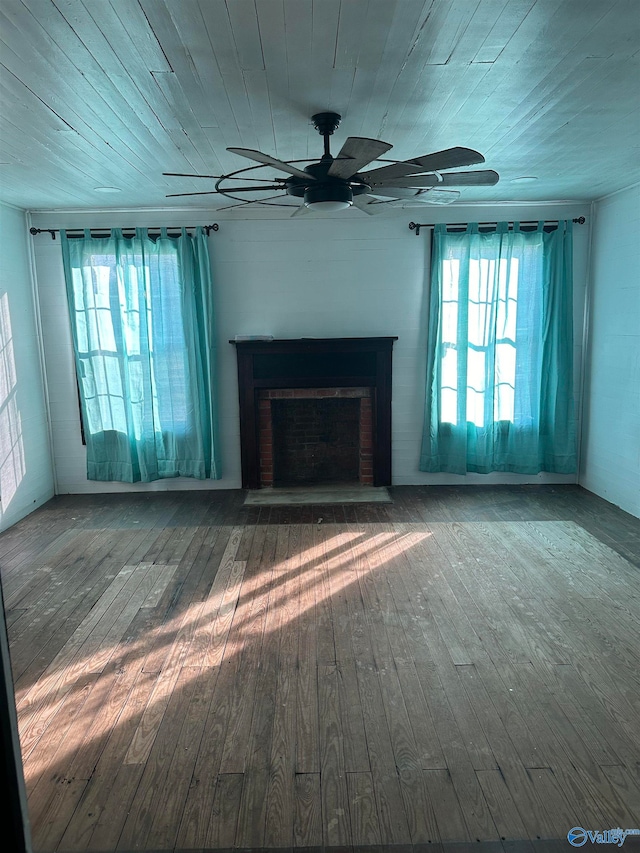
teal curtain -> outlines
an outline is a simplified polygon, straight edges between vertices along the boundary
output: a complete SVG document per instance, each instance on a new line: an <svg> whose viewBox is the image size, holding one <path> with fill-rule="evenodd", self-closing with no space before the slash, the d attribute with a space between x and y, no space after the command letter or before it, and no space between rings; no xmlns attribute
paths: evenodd
<svg viewBox="0 0 640 853"><path fill-rule="evenodd" d="M149 236L147 229L136 229L134 237L124 237L120 229L114 229L108 238L95 238L86 230L84 238L71 238L61 231L62 251L87 452L87 477L92 480L143 482L172 477L220 478L217 444L214 321L211 273L206 236L200 227L192 236L183 229L179 237L168 236L165 228L156 239Z"/></svg>
<svg viewBox="0 0 640 853"><path fill-rule="evenodd" d="M446 225L436 225L433 236L425 417L420 466L421 471L463 474L467 472L488 473L494 471L534 474L539 472L574 473L577 467L573 391L572 222L560 222L556 230L545 231L541 222L534 231L522 231L518 224L499 223L491 233L481 232L477 224L470 224L464 232L447 232Z"/></svg>

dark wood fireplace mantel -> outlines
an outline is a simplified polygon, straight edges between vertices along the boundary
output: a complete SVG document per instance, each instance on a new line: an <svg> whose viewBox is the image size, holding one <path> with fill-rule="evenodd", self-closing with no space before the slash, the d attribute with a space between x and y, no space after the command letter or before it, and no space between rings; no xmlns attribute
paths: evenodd
<svg viewBox="0 0 640 853"><path fill-rule="evenodd" d="M392 349L396 337L378 337L374 338L285 339L268 341L230 341L237 349L239 392L242 475L243 488L258 488L260 483L258 396L260 390L267 388L321 388L370 387L372 391L373 419L373 468L374 486L391 485L391 417Z"/></svg>

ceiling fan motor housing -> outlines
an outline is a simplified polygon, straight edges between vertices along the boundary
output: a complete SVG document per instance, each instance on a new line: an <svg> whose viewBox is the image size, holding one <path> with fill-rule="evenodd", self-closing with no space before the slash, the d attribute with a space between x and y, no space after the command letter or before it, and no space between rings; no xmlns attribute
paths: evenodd
<svg viewBox="0 0 640 853"><path fill-rule="evenodd" d="M310 164L303 169L312 177L308 183L301 178L293 177L286 181L286 192L291 196L303 198L306 206L329 202L342 203L346 205L351 205L353 196L368 192L371 188L363 182L355 182L340 178L331 177L327 174L333 162L333 157L325 155L320 162Z"/></svg>

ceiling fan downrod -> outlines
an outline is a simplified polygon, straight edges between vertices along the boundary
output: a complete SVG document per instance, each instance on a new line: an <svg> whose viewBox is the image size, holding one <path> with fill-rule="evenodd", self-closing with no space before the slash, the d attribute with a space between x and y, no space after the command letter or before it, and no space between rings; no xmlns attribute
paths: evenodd
<svg viewBox="0 0 640 853"><path fill-rule="evenodd" d="M333 112L323 112L312 115L312 121L319 134L323 136L324 144L324 154L322 159L326 159L331 158L329 142L329 138L339 126L341 119L341 115Z"/></svg>

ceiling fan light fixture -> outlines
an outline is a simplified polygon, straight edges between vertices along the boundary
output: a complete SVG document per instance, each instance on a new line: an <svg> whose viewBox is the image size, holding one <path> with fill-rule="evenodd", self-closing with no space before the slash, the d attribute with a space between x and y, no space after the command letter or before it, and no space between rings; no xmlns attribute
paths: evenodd
<svg viewBox="0 0 640 853"><path fill-rule="evenodd" d="M347 185L342 185L337 183L334 185L326 185L312 186L306 189L304 196L304 203L307 208L323 212L333 212L343 210L349 208L353 202L353 194L351 188Z"/></svg>

